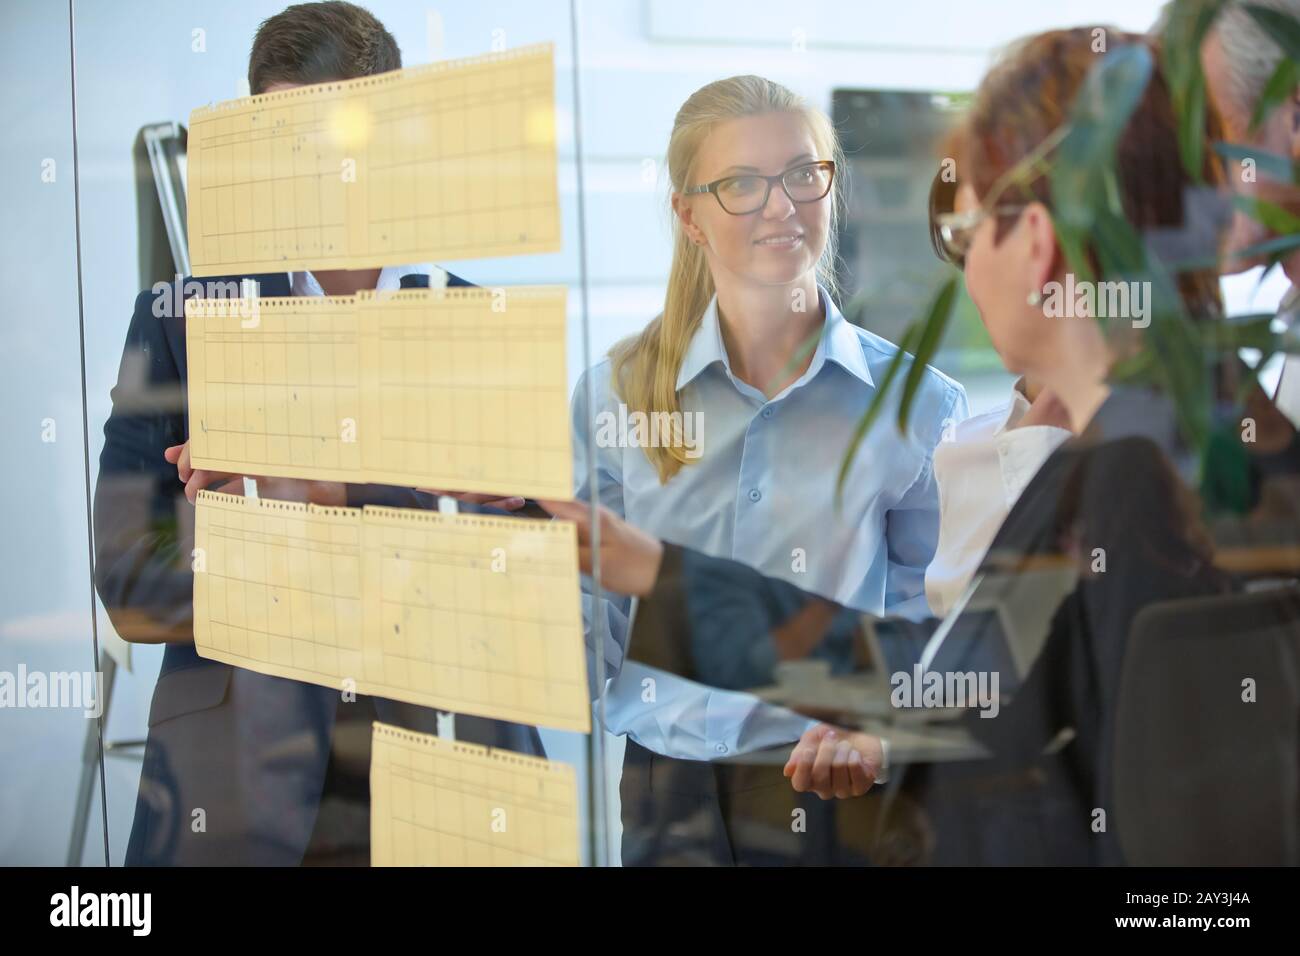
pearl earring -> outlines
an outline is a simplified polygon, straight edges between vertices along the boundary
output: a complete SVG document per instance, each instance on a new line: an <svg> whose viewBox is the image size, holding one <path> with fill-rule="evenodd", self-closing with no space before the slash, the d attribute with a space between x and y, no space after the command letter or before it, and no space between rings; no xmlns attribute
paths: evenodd
<svg viewBox="0 0 1300 956"><path fill-rule="evenodd" d="M1031 306L1037 306L1041 303L1042 299L1040 292L1036 290L1032 290L1027 297L1027 304Z"/></svg>

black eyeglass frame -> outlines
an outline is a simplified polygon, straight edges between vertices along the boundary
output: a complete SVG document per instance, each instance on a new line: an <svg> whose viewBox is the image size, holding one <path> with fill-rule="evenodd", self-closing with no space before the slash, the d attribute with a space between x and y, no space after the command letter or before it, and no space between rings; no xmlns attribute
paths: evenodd
<svg viewBox="0 0 1300 956"><path fill-rule="evenodd" d="M821 160L797 165L773 176L765 176L755 173L745 173L724 177L709 183L684 189L682 195L691 195L712 193L722 209L730 215L748 215L763 209L769 200L773 186L779 183L783 191L793 204L806 204L820 201L830 194L834 181L836 166L835 161ZM727 208L719 193L720 186L734 179L764 179L766 186L762 201L750 209L738 212ZM827 169L830 175L827 180L826 190L819 196L811 199L798 200L793 197L785 181L785 177L791 174L811 167Z"/></svg>

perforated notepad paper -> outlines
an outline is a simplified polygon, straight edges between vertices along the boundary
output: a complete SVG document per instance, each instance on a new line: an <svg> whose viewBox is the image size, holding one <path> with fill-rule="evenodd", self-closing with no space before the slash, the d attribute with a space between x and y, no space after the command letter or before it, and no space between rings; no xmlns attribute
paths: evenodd
<svg viewBox="0 0 1300 956"><path fill-rule="evenodd" d="M581 732L590 731L575 527L568 522L384 508L337 508L202 492L195 509L194 637L199 655L262 673L462 713Z"/></svg>
<svg viewBox="0 0 1300 956"><path fill-rule="evenodd" d="M577 789L574 770L570 765L440 738L374 722L372 738L371 781L371 861L373 866L575 866L579 864Z"/></svg>
<svg viewBox="0 0 1300 956"><path fill-rule="evenodd" d="M573 487L565 360L566 290L562 287L523 287L506 289L429 289L359 293L353 297L303 297L252 299L191 298L186 303L190 454L195 467L252 476L274 476L568 499Z"/></svg>
<svg viewBox="0 0 1300 956"><path fill-rule="evenodd" d="M552 47L547 44L223 102L192 111L188 135L188 232L192 272L195 276L236 275L316 269L360 269L385 265L557 251L560 247Z"/></svg>

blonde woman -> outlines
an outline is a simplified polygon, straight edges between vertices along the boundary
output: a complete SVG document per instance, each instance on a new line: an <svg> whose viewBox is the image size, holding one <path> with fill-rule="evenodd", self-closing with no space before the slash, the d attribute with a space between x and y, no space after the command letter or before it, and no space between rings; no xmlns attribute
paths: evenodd
<svg viewBox="0 0 1300 956"><path fill-rule="evenodd" d="M739 561L847 605L875 613L925 615L924 572L935 551L939 518L932 452L946 430L968 415L964 390L937 371L927 368L905 436L889 425L873 429L857 456L838 510L835 501L836 468L897 347L845 320L835 305L832 273L840 150L830 120L783 86L758 76L738 76L710 83L693 94L677 113L667 151L675 246L663 311L639 334L621 343L577 385L573 408L578 499L590 500L589 464L594 455L600 503L659 538ZM747 844L735 793L790 794L779 765L744 766L720 760L793 743L811 722L742 693L705 688L623 660L629 609L626 599L604 600L595 611L586 599L590 641L603 647L609 681L604 700L605 727L628 738L623 780L623 863L835 862L809 858L815 847L836 845L811 831L834 822L808 805L808 831L774 852ZM791 837L789 809L782 809L778 830Z"/></svg>

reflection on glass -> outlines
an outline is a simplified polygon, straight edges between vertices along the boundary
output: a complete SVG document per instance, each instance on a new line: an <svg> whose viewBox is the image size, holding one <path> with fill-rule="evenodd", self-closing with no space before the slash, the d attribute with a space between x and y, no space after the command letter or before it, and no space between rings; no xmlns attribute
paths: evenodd
<svg viewBox="0 0 1300 956"><path fill-rule="evenodd" d="M14 451L0 648L0 862L157 865L586 862L632 865L1255 864L1300 863L1295 785L1300 705L1300 437L1294 283L1279 308L1259 291L1299 280L1293 66L1276 42L1300 16L1295 0L1226 5L1203 36L1192 0L1138 3L1126 27L1053 29L1040 4L1003 0L1007 15L961 20L968 37L907 7L867 26L852 5L813 4L837 29L808 35L726 4L679 19L672 3L588 5L579 32L567 0L401 19L340 3L264 11L237 2L195 28L191 11L155 2L130 19L107 6L16 4L5 20L14 134L0 161L16 192L4 256L14 267L5 447ZM529 376L535 338L463 336L447 350L459 383L505 355L514 388L573 398L568 421L535 403L519 416L465 394L439 410L428 385L436 339L415 336L392 348L403 415L481 451L497 432L573 463L574 501L533 501L526 487L487 493L252 476L263 499L498 515L578 539L583 584L562 589L583 610L591 703L618 759L602 765L603 738L435 709L217 662L195 650L196 492L245 493L245 477L193 467L184 300L254 281L266 297L318 297L447 285L489 292L536 284L570 286L564 389ZM263 140L181 125L196 104L336 81L489 52L497 67L533 43L554 43L559 73L465 85L438 66L423 75L444 92L438 133L399 95L382 123L350 108L322 117L282 108ZM480 678L506 697L525 685L540 713L556 699L553 655L508 624L538 597L448 574L426 589L474 611L426 606L460 675L494 652ZM545 239L547 255L439 264L396 255L373 269L314 268L289 256L339 241L352 200L366 207L377 246ZM185 190L202 193L203 163L186 165L187 142L264 173L193 199L217 254L239 234L286 270L189 277ZM291 603L343 633L329 539L284 561ZM1244 273L1260 314L1225 318L1224 275L1276 267L1265 284ZM419 639L396 599L382 636L386 654ZM258 361L235 345L202 364L256 376ZM229 421L269 406L262 380L224 410ZM329 410L294 437L344 442ZM285 340L304 359L300 384L315 387L322 352ZM285 641L284 667L311 668L312 641ZM257 629L242 591L222 610ZM1003 50L978 80L970 53ZM386 831L373 847L376 791ZM574 620L560 636L583 653ZM498 557L461 554L480 570Z"/></svg>

